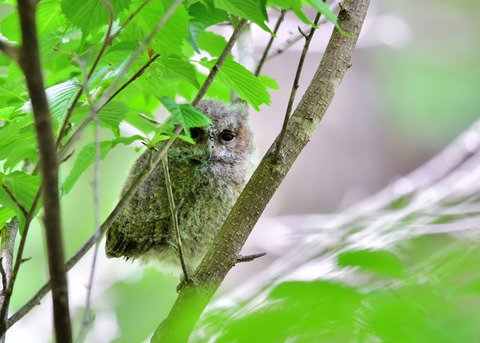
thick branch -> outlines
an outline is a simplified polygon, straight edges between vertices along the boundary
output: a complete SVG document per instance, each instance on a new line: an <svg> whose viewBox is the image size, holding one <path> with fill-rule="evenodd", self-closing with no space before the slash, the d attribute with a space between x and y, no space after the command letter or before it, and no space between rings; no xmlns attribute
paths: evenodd
<svg viewBox="0 0 480 343"><path fill-rule="evenodd" d="M58 182L58 163L52 124L48 103L45 93L39 54L39 47L36 29L35 14L37 1L28 0L18 0L18 6L22 35L22 44L20 60L20 64L25 76L30 95L35 123L39 152L41 173L43 186L44 214L48 260L52 289L54 319L56 338L57 342L72 342L71 326L68 302L68 293L61 228Z"/></svg>
<svg viewBox="0 0 480 343"><path fill-rule="evenodd" d="M275 142L271 147L248 183L214 241L209 251L194 274L195 284L183 287L168 317L157 329L151 342L186 342L196 322L206 306L228 272L235 264L241 249L257 220L295 160L309 140L311 135L322 119L346 71L349 67L351 58L357 39L343 36L335 28L318 69L299 105L290 119L286 134L280 150L280 164L274 161ZM338 18L339 24L345 31L358 37L370 0L346 0Z"/></svg>

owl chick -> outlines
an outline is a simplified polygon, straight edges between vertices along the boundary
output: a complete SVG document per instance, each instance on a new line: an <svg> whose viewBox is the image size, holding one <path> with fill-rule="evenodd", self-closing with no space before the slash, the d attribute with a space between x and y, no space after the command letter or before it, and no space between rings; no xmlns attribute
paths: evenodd
<svg viewBox="0 0 480 343"><path fill-rule="evenodd" d="M173 194L176 204L183 200L178 212L178 219L184 255L189 270L195 268L204 256L225 219L253 171L256 153L253 135L247 121L247 108L241 105L231 106L216 100L205 100L200 102L197 108L212 119L213 125L208 127L190 129L190 134L197 144L190 144L178 138L168 151L168 161ZM146 260L158 260L161 269L171 271L180 266L179 256L175 246L176 240L171 218L163 168L159 163L108 230L106 234L106 254L108 258L119 257ZM124 193L149 160L151 152L146 151L135 163L124 187Z"/></svg>

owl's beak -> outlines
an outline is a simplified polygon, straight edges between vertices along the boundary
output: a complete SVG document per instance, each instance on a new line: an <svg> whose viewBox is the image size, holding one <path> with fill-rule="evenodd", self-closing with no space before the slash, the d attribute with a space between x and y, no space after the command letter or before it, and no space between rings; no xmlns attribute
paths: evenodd
<svg viewBox="0 0 480 343"><path fill-rule="evenodd" d="M215 155L214 148L214 140L213 138L209 138L206 142L208 150L210 160L214 159L214 153Z"/></svg>

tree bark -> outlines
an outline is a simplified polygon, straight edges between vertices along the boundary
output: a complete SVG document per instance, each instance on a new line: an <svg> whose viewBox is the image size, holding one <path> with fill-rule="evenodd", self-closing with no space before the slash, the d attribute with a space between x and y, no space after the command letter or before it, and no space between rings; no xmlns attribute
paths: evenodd
<svg viewBox="0 0 480 343"><path fill-rule="evenodd" d="M159 326L152 337L152 342L186 342L199 317L228 272L236 263L241 250L247 238L269 201L300 153L308 142L312 134L322 119L346 71L350 66L350 62L369 4L370 0L345 0L338 18L339 25L348 33L353 34L354 38L345 37L335 28L322 60L304 96L289 121L284 139L279 151L279 159L275 154L275 141L268 151L245 188L215 239L210 249L193 276L195 284L184 284L169 315Z"/></svg>
<svg viewBox="0 0 480 343"><path fill-rule="evenodd" d="M49 107L44 88L41 66L35 16L37 0L18 0L18 7L22 36L22 46L20 52L20 66L24 73L31 100L36 130L40 161L40 168L43 186L42 191L44 206L44 216L43 220L45 225L49 271L51 280L56 341L68 343L72 342L72 336L69 310L67 281L61 229L58 181L58 162L51 117Z"/></svg>

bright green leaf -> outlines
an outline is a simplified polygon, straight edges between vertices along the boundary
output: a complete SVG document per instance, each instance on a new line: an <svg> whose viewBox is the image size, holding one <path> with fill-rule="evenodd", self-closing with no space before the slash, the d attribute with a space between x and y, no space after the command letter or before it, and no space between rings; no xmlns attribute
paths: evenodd
<svg viewBox="0 0 480 343"><path fill-rule="evenodd" d="M269 105L271 101L270 96L262 82L252 73L238 63L228 58L221 67L216 80L231 88L233 90L244 100L251 104L254 109L258 111L260 105L265 104ZM212 68L216 60L206 62L202 60L202 65Z"/></svg>
<svg viewBox="0 0 480 343"><path fill-rule="evenodd" d="M189 7L188 11L191 18L188 26L189 32L186 38L187 40L195 50L196 52L200 52L198 42L199 37L204 31L208 27L213 25L217 23L224 22L229 20L228 13L222 10L218 9L214 9L213 13L205 7L205 5L199 2Z"/></svg>
<svg viewBox="0 0 480 343"><path fill-rule="evenodd" d="M7 175L0 175L1 184L6 186L16 199L23 207L26 211L30 211L34 199L40 185L40 176L33 176L20 171L15 171ZM25 219L23 212L2 186L0 189L0 204L4 207L8 208L15 212L19 220L19 226L21 233L23 230ZM37 212L39 208L37 205Z"/></svg>
<svg viewBox="0 0 480 343"><path fill-rule="evenodd" d="M280 88L280 87L276 81L276 80L265 75L259 75L258 77L265 87L271 89L275 90L279 90Z"/></svg>
<svg viewBox="0 0 480 343"><path fill-rule="evenodd" d="M64 0L62 3L62 11L70 22L75 26L80 28L85 36L92 32L100 26L108 24L110 16L106 6L101 1L95 0L86 0L82 1L72 0ZM109 0L114 9L115 15L117 16L119 12L128 7L131 1L132 0Z"/></svg>
<svg viewBox="0 0 480 343"><path fill-rule="evenodd" d="M170 99L165 97L160 98L162 103L177 121L185 128L185 132L189 135L188 129L192 127L198 127L210 125L212 124L212 122L209 117L208 117L200 111L188 104L177 104Z"/></svg>
<svg viewBox="0 0 480 343"><path fill-rule="evenodd" d="M200 49L205 51L209 53L213 57L219 57L223 51L227 43L226 39L222 36L221 36L209 31L203 31L200 36L198 40L198 45Z"/></svg>
<svg viewBox="0 0 480 343"><path fill-rule="evenodd" d="M6 207L0 207L0 230L5 225L8 220L15 216L15 212L12 210Z"/></svg>
<svg viewBox="0 0 480 343"><path fill-rule="evenodd" d="M187 81L191 84L198 89L201 88L196 77L197 72L194 66L192 65L186 60L178 56L169 56L167 60L167 68L165 74L162 76L167 79L182 79Z"/></svg>
<svg viewBox="0 0 480 343"><path fill-rule="evenodd" d="M11 106L10 107L6 107L0 108L0 120L2 120L6 121L10 120L10 117L15 108L16 107Z"/></svg>
<svg viewBox="0 0 480 343"><path fill-rule="evenodd" d="M121 122L126 116L128 109L127 105L124 103L112 101L110 102L98 113L98 117L100 121L101 126L107 127L111 129L116 136L119 136L120 132L119 131L119 126Z"/></svg>
<svg viewBox="0 0 480 343"><path fill-rule="evenodd" d="M267 26L266 27L265 21L268 21L268 16L266 10L266 0L246 0L242 1L230 0L214 0L215 6L237 16L251 21L255 23L259 26L264 30L272 34L273 34Z"/></svg>
<svg viewBox="0 0 480 343"><path fill-rule="evenodd" d="M68 81L56 85L46 89L45 91L49 104L51 114L54 121L54 127L57 128L63 121L67 113L68 109L74 101L75 97L79 90L79 86L78 82L72 81ZM31 113L32 109L30 100L28 100L21 109L23 112Z"/></svg>
<svg viewBox="0 0 480 343"><path fill-rule="evenodd" d="M287 10L287 11L290 10L297 15L297 17L305 23L308 24L312 24L312 23L305 15L301 10L302 6L301 0L267 0L267 5L268 7L273 6Z"/></svg>
<svg viewBox="0 0 480 343"><path fill-rule="evenodd" d="M354 37L350 34L349 34L342 30L338 23L336 15L332 12L331 11L329 5L321 0L306 0L307 5L308 4L324 15L327 19L331 21L340 32L344 35L348 37Z"/></svg>

